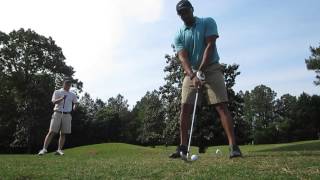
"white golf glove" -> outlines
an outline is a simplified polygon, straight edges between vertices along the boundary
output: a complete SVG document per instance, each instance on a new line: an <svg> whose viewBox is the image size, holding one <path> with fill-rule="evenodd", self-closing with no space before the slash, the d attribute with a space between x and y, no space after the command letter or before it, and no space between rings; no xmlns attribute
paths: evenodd
<svg viewBox="0 0 320 180"><path fill-rule="evenodd" d="M199 80L204 81L205 81L205 74L201 71L197 71L196 75Z"/></svg>

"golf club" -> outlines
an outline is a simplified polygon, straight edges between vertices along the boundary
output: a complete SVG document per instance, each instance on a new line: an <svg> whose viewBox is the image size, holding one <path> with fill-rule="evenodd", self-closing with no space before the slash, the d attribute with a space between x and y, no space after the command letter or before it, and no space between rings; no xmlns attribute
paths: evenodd
<svg viewBox="0 0 320 180"><path fill-rule="evenodd" d="M67 95L64 95L63 100L63 107L61 113L61 119L60 124L60 128L59 128L61 132L61 128L64 114L65 98L66 100ZM58 151L57 153L56 151L55 155L59 155Z"/></svg>
<svg viewBox="0 0 320 180"><path fill-rule="evenodd" d="M199 92L200 87L197 87L196 95L195 100L193 111L192 117L192 121L190 131L189 140L188 144L187 155L186 160L188 160L189 158L191 143L192 136L193 132L193 128L194 124L196 111L197 105L198 100ZM198 77L200 81L204 81L205 79L205 75L201 71L197 71L197 75L196 73L197 79ZM198 159L197 155L192 155L195 157L190 159L192 160L193 161Z"/></svg>
<svg viewBox="0 0 320 180"><path fill-rule="evenodd" d="M186 157L187 161L189 159L189 155L190 151L191 141L193 130L193 126L194 124L196 111L198 98L199 92L199 88L197 88L197 90L195 100L193 111L192 120L190 131L188 146L187 155L187 159Z"/></svg>
<svg viewBox="0 0 320 180"><path fill-rule="evenodd" d="M62 123L64 112L65 101L67 96L68 95L64 95L63 102L62 115L61 119L61 123ZM61 128L61 125L60 126Z"/></svg>
<svg viewBox="0 0 320 180"><path fill-rule="evenodd" d="M67 96L68 95L64 95L63 102L63 107L61 113L61 119L60 124L60 128L59 128L61 132L61 126L63 118L64 112L65 100Z"/></svg>

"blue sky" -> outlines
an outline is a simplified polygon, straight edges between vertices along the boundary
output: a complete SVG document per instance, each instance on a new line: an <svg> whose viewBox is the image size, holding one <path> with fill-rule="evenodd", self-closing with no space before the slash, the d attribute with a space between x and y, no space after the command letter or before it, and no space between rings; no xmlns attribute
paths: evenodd
<svg viewBox="0 0 320 180"><path fill-rule="evenodd" d="M172 54L171 44L176 30L182 23L175 11L176 0L115 0L71 0L67 1L59 0L54 1L44 0L0 0L2 7L9 7L0 11L0 16L3 17L0 23L0 30L8 33L14 29L22 28L30 28L43 35L53 37L58 45L62 48L67 59L67 63L76 69L76 77L84 82L84 90L93 96L105 100L120 93L126 97L132 107L147 91L158 89L164 82L164 76L163 69L165 65L164 54ZM277 92L279 96L286 93L298 95L304 92L311 94L319 94L319 87L314 86L315 73L306 69L304 61L310 54L309 46L318 46L320 42L320 27L319 0L302 1L298 0L285 0L281 1L271 0L266 1L250 0L191 0L195 10L195 15L202 17L213 17L217 22L220 35L217 44L221 62L229 64L234 63L239 64L241 73L236 82L236 90L251 90L259 84L265 84ZM14 6L15 12L11 11Z"/></svg>

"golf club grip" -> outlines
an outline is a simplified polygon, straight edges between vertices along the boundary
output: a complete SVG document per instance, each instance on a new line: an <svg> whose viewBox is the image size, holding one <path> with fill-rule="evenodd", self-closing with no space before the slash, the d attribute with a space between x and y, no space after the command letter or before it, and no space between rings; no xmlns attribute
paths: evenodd
<svg viewBox="0 0 320 180"><path fill-rule="evenodd" d="M65 101L66 97L63 99L63 106L61 118L59 131L61 131L61 126L63 118L64 112Z"/></svg>
<svg viewBox="0 0 320 180"><path fill-rule="evenodd" d="M65 101L67 96L64 96L63 101L63 110L64 112Z"/></svg>
<svg viewBox="0 0 320 180"><path fill-rule="evenodd" d="M190 132L188 145L187 158L189 157L190 148L191 144L191 140L193 131L193 126L195 118L196 109L197 105L198 97L199 92L197 88L197 90L195 100L193 111L192 120Z"/></svg>

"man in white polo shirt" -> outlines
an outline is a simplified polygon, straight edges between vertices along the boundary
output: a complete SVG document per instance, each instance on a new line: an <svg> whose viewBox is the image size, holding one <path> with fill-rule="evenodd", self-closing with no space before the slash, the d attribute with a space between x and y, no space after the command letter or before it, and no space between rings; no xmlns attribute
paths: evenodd
<svg viewBox="0 0 320 180"><path fill-rule="evenodd" d="M52 98L52 102L54 105L54 113L53 113L50 125L49 131L45 138L43 148L38 154L39 155L43 155L47 152L47 148L55 134L60 133L59 143L58 145L58 149L55 154L58 155L64 155L63 151L62 151L65 141L65 135L67 134L71 134L71 119L72 121L71 112L73 108L73 111L76 107L77 101L77 96L73 93L69 91L71 86L71 80L66 79L68 80L64 80L63 84L63 88L54 91Z"/></svg>

